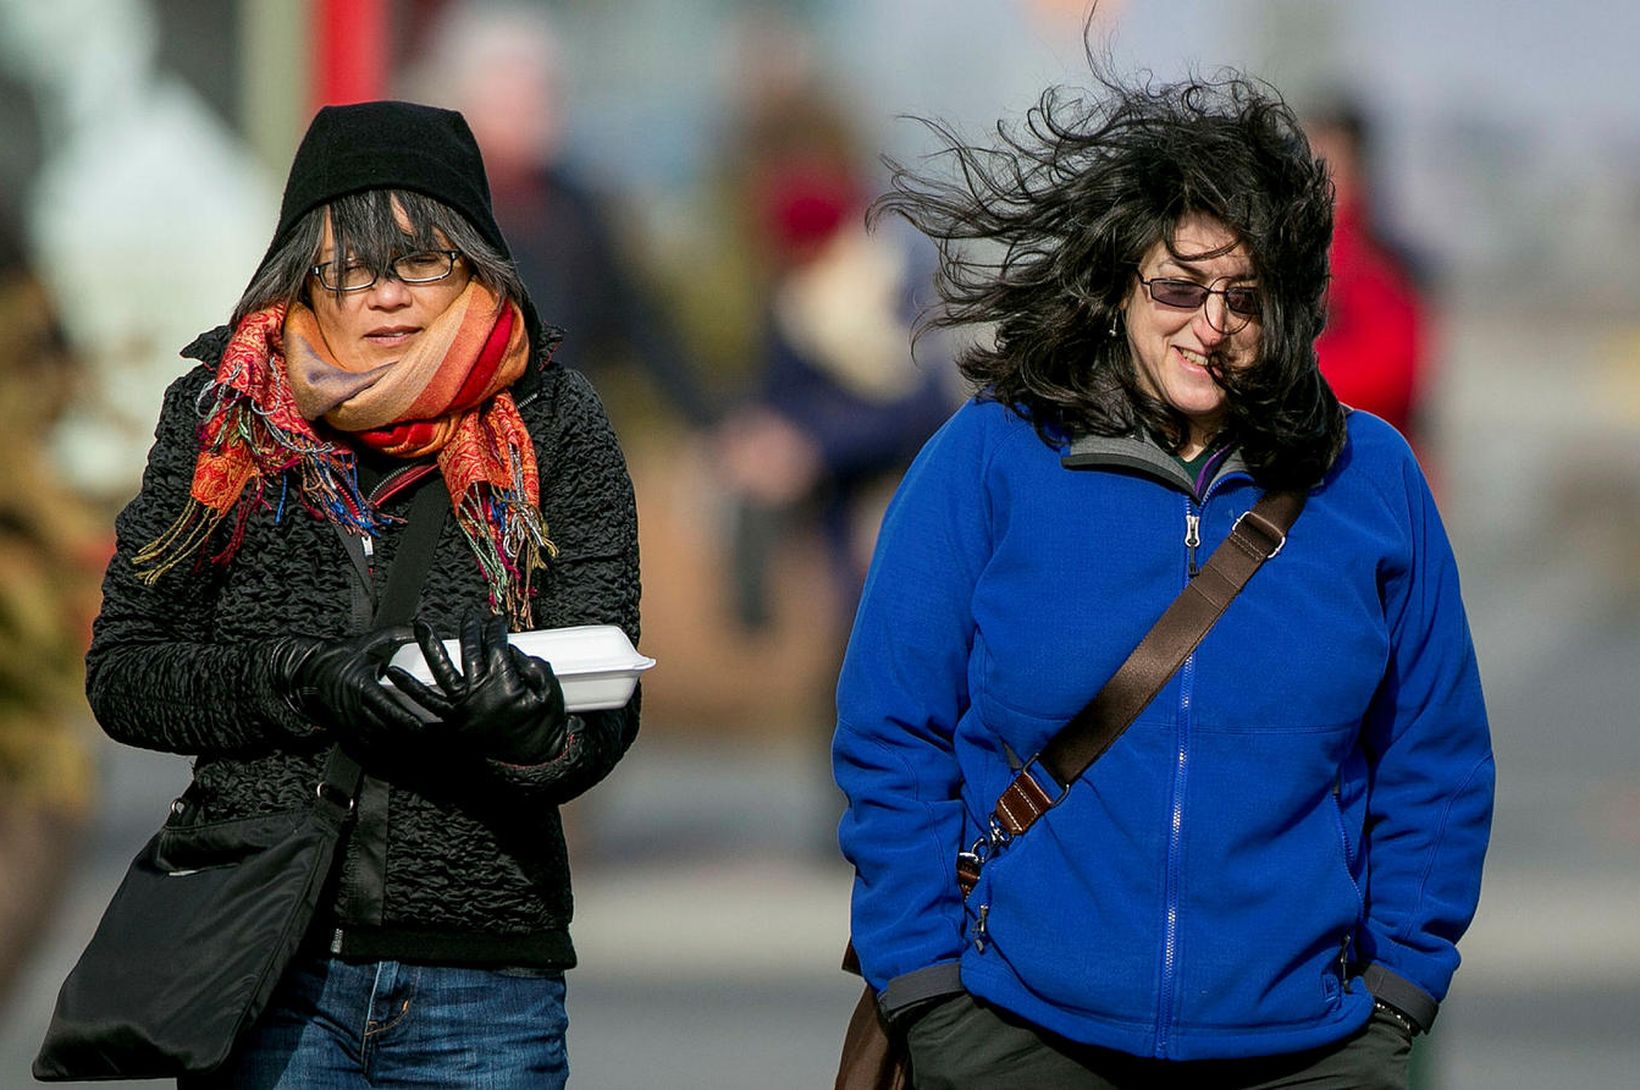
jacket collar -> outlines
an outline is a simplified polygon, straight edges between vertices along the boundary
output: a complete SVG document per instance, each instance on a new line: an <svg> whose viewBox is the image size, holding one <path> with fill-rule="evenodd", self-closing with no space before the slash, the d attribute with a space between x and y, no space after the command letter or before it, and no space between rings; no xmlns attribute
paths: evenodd
<svg viewBox="0 0 1640 1090"><path fill-rule="evenodd" d="M1232 473L1248 473L1248 468L1237 447L1217 455L1206 464L1200 478L1192 479L1177 459L1147 435L1109 436L1087 435L1074 440L1061 456L1061 465L1072 470L1113 469L1140 473L1200 499L1214 482Z"/></svg>

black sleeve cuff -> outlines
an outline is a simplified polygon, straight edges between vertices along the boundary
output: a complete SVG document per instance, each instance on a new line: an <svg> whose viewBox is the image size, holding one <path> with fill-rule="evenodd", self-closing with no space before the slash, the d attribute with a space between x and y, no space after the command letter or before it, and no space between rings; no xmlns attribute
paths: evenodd
<svg viewBox="0 0 1640 1090"><path fill-rule="evenodd" d="M878 997L878 1008L885 1022L892 1026L928 1001L962 993L964 988L960 979L959 962L940 963L907 973L890 980Z"/></svg>
<svg viewBox="0 0 1640 1090"><path fill-rule="evenodd" d="M1428 1033L1440 1008L1438 1002L1421 988L1378 963L1367 965L1360 977L1375 998L1405 1015L1419 1031Z"/></svg>

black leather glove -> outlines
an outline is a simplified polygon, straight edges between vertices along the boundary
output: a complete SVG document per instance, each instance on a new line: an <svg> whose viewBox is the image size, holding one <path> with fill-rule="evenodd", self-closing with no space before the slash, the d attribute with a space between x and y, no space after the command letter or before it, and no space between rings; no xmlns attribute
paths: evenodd
<svg viewBox="0 0 1640 1090"><path fill-rule="evenodd" d="M410 737L425 735L429 725L381 682L383 669L395 650L413 637L408 626L395 626L343 640L327 640L304 637L284 637L274 643L270 655L275 686L295 709L346 742L355 742L367 750Z"/></svg>
<svg viewBox="0 0 1640 1090"><path fill-rule="evenodd" d="M396 667L388 670L396 685L442 720L446 730L481 754L512 765L535 765L550 761L563 751L569 721L560 684L548 663L520 652L509 644L506 618L474 615L465 622L461 636L463 667L458 673L430 625L418 619L413 630L438 686L434 690Z"/></svg>
<svg viewBox="0 0 1640 1090"><path fill-rule="evenodd" d="M580 796L608 775L625 751L627 741L621 734L622 716L609 712L594 712L585 717L569 715L567 738L562 752L548 763L525 770L527 782L556 804L562 804Z"/></svg>

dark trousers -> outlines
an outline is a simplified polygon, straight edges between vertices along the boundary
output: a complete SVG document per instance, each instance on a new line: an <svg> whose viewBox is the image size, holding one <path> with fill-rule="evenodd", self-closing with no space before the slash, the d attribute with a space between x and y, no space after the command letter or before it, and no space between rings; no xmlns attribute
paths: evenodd
<svg viewBox="0 0 1640 1090"><path fill-rule="evenodd" d="M1338 1043L1302 1052L1246 1059L1184 1062L1149 1059L1067 1041L965 995L941 1003L912 1024L908 1037L914 1090L1000 1090L1028 1086L1035 1090L1149 1090L1174 1087L1201 1090L1407 1090L1411 1041L1403 1028L1380 1012L1356 1034Z"/></svg>

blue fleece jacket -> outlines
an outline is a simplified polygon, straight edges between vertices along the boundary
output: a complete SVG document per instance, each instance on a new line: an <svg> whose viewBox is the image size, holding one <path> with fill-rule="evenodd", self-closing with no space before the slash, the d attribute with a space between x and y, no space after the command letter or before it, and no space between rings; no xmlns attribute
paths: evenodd
<svg viewBox="0 0 1640 1090"><path fill-rule="evenodd" d="M856 872L851 931L864 973L890 1012L957 986L1073 1040L1165 1059L1227 1058L1302 1050L1342 1038L1368 1020L1375 992L1427 1027L1459 961L1455 945L1476 908L1492 804L1493 766L1485 709L1452 554L1423 476L1402 437L1369 413L1350 414L1348 442L1275 558L1266 564L1133 726L1041 821L990 859L971 897L960 896L953 867L1013 775L1009 761L1035 753L1105 682L1260 492L1234 456L1189 479L1170 456L1143 440L1090 438L1055 451L1015 414L994 402L970 401L926 444L888 510L840 679L834 772L849 801L839 839Z"/></svg>

